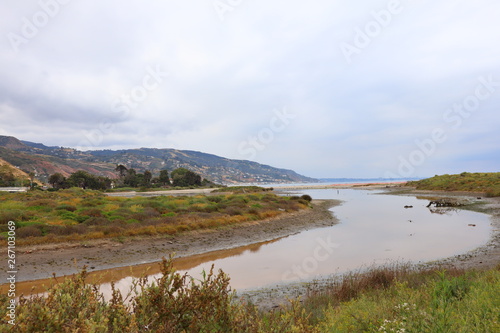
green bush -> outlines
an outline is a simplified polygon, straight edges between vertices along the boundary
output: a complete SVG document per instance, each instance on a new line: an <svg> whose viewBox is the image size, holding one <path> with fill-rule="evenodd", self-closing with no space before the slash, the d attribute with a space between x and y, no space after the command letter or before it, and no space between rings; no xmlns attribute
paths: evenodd
<svg viewBox="0 0 500 333"><path fill-rule="evenodd" d="M78 209L74 206L66 204L63 204L58 206L54 209L59 210L65 210L70 212L74 212Z"/></svg>
<svg viewBox="0 0 500 333"><path fill-rule="evenodd" d="M308 323L306 314L296 306L296 311L271 313L262 317L254 307L235 303L234 294L229 285L229 277L220 270L216 275L213 268L207 273L203 272L200 281L174 272L172 262L164 259L161 265L162 276L149 283L146 277L137 280L133 285L133 296L126 301L112 283L112 299L106 302L96 286L90 285L85 282L88 275L85 269L76 276L50 288L45 296L34 296L30 298L20 298L16 313L16 326L7 323L8 318L4 315L0 324L0 331L5 332L143 332L262 332L316 332ZM6 295L0 295L0 305L6 309L9 301Z"/></svg>
<svg viewBox="0 0 500 333"><path fill-rule="evenodd" d="M310 202L312 201L312 197L309 195L305 194L301 196L301 199L306 200L304 201Z"/></svg>

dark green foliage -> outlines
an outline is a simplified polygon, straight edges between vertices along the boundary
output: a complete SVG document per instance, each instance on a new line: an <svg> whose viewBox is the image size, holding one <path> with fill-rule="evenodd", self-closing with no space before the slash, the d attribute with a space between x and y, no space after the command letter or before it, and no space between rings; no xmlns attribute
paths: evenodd
<svg viewBox="0 0 500 333"><path fill-rule="evenodd" d="M311 202L312 201L312 197L309 195L305 194L300 197L308 202Z"/></svg>
<svg viewBox="0 0 500 333"><path fill-rule="evenodd" d="M197 186L201 186L201 182L202 182L201 176L200 176L193 172L187 169L183 168L179 168L171 172L172 181L174 186L183 187Z"/></svg>
<svg viewBox="0 0 500 333"><path fill-rule="evenodd" d="M250 193L273 191L273 188L268 188L256 186L232 186L228 187L224 187L214 191L217 192L222 192L241 193Z"/></svg>
<svg viewBox="0 0 500 333"><path fill-rule="evenodd" d="M146 170L143 175L142 180L140 185L143 187L147 187L151 186L152 174L150 171Z"/></svg>
<svg viewBox="0 0 500 333"><path fill-rule="evenodd" d="M117 171L120 178L124 178L127 174L127 170L128 170L125 166L121 165L117 165L117 168L116 166L115 171Z"/></svg>
<svg viewBox="0 0 500 333"><path fill-rule="evenodd" d="M73 187L78 187L83 189L102 190L106 190L111 188L112 180L106 177L96 176L84 171L79 170L69 176L67 179L60 173L56 173L50 176L48 181L52 185L53 189L65 189Z"/></svg>
<svg viewBox="0 0 500 333"><path fill-rule="evenodd" d="M461 300L468 292L470 290L471 284L470 280L465 276L453 277L450 278L446 276L445 272L438 272L439 278L435 285L433 293L433 300L432 305L437 308L437 307L444 306L448 303L457 300Z"/></svg>
<svg viewBox="0 0 500 333"><path fill-rule="evenodd" d="M128 169L126 174L123 180L123 183L127 186L134 187L138 187L140 180L137 175L137 171L136 173L135 169Z"/></svg>
<svg viewBox="0 0 500 333"><path fill-rule="evenodd" d="M169 173L168 175L168 170L161 170L158 179L158 183L163 186L169 186L171 185L170 180Z"/></svg>
<svg viewBox="0 0 500 333"><path fill-rule="evenodd" d="M60 189L66 187L66 178L60 173L55 173L48 178L48 183L51 184L54 189Z"/></svg>

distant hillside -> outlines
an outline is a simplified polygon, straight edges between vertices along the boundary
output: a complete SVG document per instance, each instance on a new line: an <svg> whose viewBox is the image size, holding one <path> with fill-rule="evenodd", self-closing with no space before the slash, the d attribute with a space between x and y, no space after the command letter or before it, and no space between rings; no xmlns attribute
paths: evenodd
<svg viewBox="0 0 500 333"><path fill-rule="evenodd" d="M16 138L7 136L0 136L0 147L2 147L10 149L21 149L25 148L26 145Z"/></svg>
<svg viewBox="0 0 500 333"><path fill-rule="evenodd" d="M29 176L25 171L20 170L1 158L0 159L0 186L22 186L24 182L29 180Z"/></svg>
<svg viewBox="0 0 500 333"><path fill-rule="evenodd" d="M45 180L51 174L58 172L67 175L77 170L84 170L97 175L116 177L115 166L121 163L128 168L133 168L141 172L149 170L155 174L164 169L171 171L177 168L182 167L189 169L216 183L230 184L241 183L279 183L302 182L313 182L317 180L300 175L291 170L275 168L270 166L244 160L233 160L206 153L185 150L145 148L113 151L109 150L90 151L84 152L72 148L54 147L49 147L42 144L19 140L13 137L0 136L0 157L19 168L26 171L36 171L41 180Z"/></svg>

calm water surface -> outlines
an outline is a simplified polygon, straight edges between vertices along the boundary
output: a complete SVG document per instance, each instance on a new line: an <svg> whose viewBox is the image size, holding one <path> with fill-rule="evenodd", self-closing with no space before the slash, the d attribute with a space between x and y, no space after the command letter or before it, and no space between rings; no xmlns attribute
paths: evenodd
<svg viewBox="0 0 500 333"><path fill-rule="evenodd" d="M380 195L368 190L341 189L323 190L303 190L299 194L308 194L317 199L338 199L344 201L342 205L331 209L332 213L339 219L340 223L336 225L307 231L271 242L262 243L252 248L243 248L239 250L217 251L204 262L183 270L192 276L198 278L203 270L208 271L212 264L226 272L231 278L231 286L238 290L248 289L294 281L309 280L326 275L345 272L359 267L396 261L429 261L451 256L472 250L486 243L489 239L491 231L489 216L484 214L462 210L442 210L438 212L432 212L426 206L430 200L407 196ZM119 280L116 285L125 290L129 287L132 277ZM404 205L410 205L414 208L405 209ZM106 284L103 289L110 288ZM477 225L472 228L469 224Z"/></svg>
<svg viewBox="0 0 500 333"><path fill-rule="evenodd" d="M339 219L339 224L306 231L287 237L228 250L215 251L185 258L176 259L175 266L180 272L185 272L196 278L201 278L202 270L209 271L213 263L216 269L221 269L230 276L232 288L239 290L250 289L297 281L305 281L370 265L398 261L410 262L429 261L444 258L472 250L488 242L492 230L488 215L464 210L440 210L434 213L426 206L430 200L407 196L381 195L369 190L339 189L302 190L299 194L308 194L317 199L337 199L343 201L342 205L331 208L332 214ZM134 278L142 276L146 270L152 279L159 276L159 265L155 263L120 268L94 273L105 277L100 282L114 281L117 287L124 293L128 291ZM31 287L49 283L43 281L20 283L18 287L26 289L26 295ZM105 296L109 297L111 288L109 283L101 283L101 289ZM405 209L405 204L414 208Z"/></svg>

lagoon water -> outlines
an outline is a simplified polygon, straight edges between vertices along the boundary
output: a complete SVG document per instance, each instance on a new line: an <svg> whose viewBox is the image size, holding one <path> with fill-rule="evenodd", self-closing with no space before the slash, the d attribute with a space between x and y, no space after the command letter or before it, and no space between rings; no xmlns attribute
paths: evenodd
<svg viewBox="0 0 500 333"><path fill-rule="evenodd" d="M464 210L441 209L434 212L427 207L428 199L411 196L384 195L377 191L353 189L302 190L299 194L308 194L317 199L337 199L343 201L342 205L331 208L332 214L339 219L339 224L306 231L270 242L266 242L236 249L205 254L202 259L183 258L184 268L178 268L196 278L201 278L201 271L208 271L213 263L216 269L221 269L231 277L231 284L234 289L243 290L296 281L307 280L368 266L396 261L405 262L425 262L464 253L485 244L489 239L491 232L491 227L488 215ZM126 291L132 280L130 276L115 283L120 289ZM110 285L102 285L104 292ZM405 210L405 205L414 206Z"/></svg>

